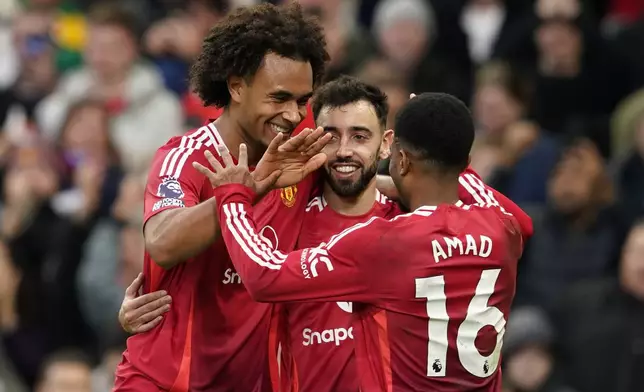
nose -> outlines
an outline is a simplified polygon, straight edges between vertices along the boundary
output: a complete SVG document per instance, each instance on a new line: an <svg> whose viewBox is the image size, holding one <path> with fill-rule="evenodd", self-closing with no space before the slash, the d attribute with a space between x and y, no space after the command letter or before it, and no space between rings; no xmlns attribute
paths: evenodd
<svg viewBox="0 0 644 392"><path fill-rule="evenodd" d="M292 126L296 126L298 124L302 121L303 117L300 112L298 106L296 102L289 102L282 113L283 119L289 122Z"/></svg>
<svg viewBox="0 0 644 392"><path fill-rule="evenodd" d="M353 154L353 150L350 147L348 138L344 137L343 136L340 140L339 147L336 153L337 157L340 158L351 158Z"/></svg>

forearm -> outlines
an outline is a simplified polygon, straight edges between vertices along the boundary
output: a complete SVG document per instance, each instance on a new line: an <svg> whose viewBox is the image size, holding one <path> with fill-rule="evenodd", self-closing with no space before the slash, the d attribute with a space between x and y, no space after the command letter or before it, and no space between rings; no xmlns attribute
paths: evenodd
<svg viewBox="0 0 644 392"><path fill-rule="evenodd" d="M260 302L336 301L350 301L358 299L363 285L357 283L360 275L356 269L348 266L338 260L333 264L325 246L297 250L286 254L272 248L271 244L260 236L258 228L253 218L253 209L250 203L254 196L250 190L236 186L219 190L217 197L221 204L218 209L222 236L233 264L245 287L254 300Z"/></svg>
<svg viewBox="0 0 644 392"><path fill-rule="evenodd" d="M195 206L170 210L155 217L156 222L148 222L144 231L146 248L152 259L160 266L164 268L170 268L200 253L214 242L220 230L216 209L217 209L215 198L210 199ZM150 223L154 223L152 228L148 229Z"/></svg>

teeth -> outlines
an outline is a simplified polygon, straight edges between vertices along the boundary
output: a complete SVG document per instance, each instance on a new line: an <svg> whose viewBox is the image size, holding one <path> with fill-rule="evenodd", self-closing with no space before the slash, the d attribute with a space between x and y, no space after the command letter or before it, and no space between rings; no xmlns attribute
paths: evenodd
<svg viewBox="0 0 644 392"><path fill-rule="evenodd" d="M351 173L357 170L358 169L354 166L337 166L336 165L335 170L342 173Z"/></svg>
<svg viewBox="0 0 644 392"><path fill-rule="evenodd" d="M276 124L272 124L270 125L273 131L277 133L288 133L288 129L280 126L274 125Z"/></svg>

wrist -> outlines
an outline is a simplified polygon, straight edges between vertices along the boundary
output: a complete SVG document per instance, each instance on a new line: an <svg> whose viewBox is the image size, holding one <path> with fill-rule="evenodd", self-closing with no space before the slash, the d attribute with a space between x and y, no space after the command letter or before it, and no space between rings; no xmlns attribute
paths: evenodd
<svg viewBox="0 0 644 392"><path fill-rule="evenodd" d="M220 186L216 187L213 192L213 195L217 201L217 204L220 206L228 202L245 202L252 203L257 197L256 192L251 188L244 185L234 183L236 184L227 184Z"/></svg>

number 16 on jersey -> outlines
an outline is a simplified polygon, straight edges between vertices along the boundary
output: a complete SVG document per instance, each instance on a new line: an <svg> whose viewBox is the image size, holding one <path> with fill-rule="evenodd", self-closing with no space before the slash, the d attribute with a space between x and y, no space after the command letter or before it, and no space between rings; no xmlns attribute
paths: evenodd
<svg viewBox="0 0 644 392"><path fill-rule="evenodd" d="M490 298L494 291L501 269L491 269L482 271L473 297L470 302L465 316L457 331L456 344L459 359L464 369L473 375L482 378L490 377L497 370L506 322L501 310L488 304ZM416 298L427 299L426 308L428 319L428 334L427 377L445 377L447 366L454 366L447 363L448 337L448 326L450 319L447 310L447 298L445 292L445 280L443 275L416 279ZM487 356L481 355L476 347L475 342L478 333L484 326L493 326L497 333L496 344L493 351Z"/></svg>

